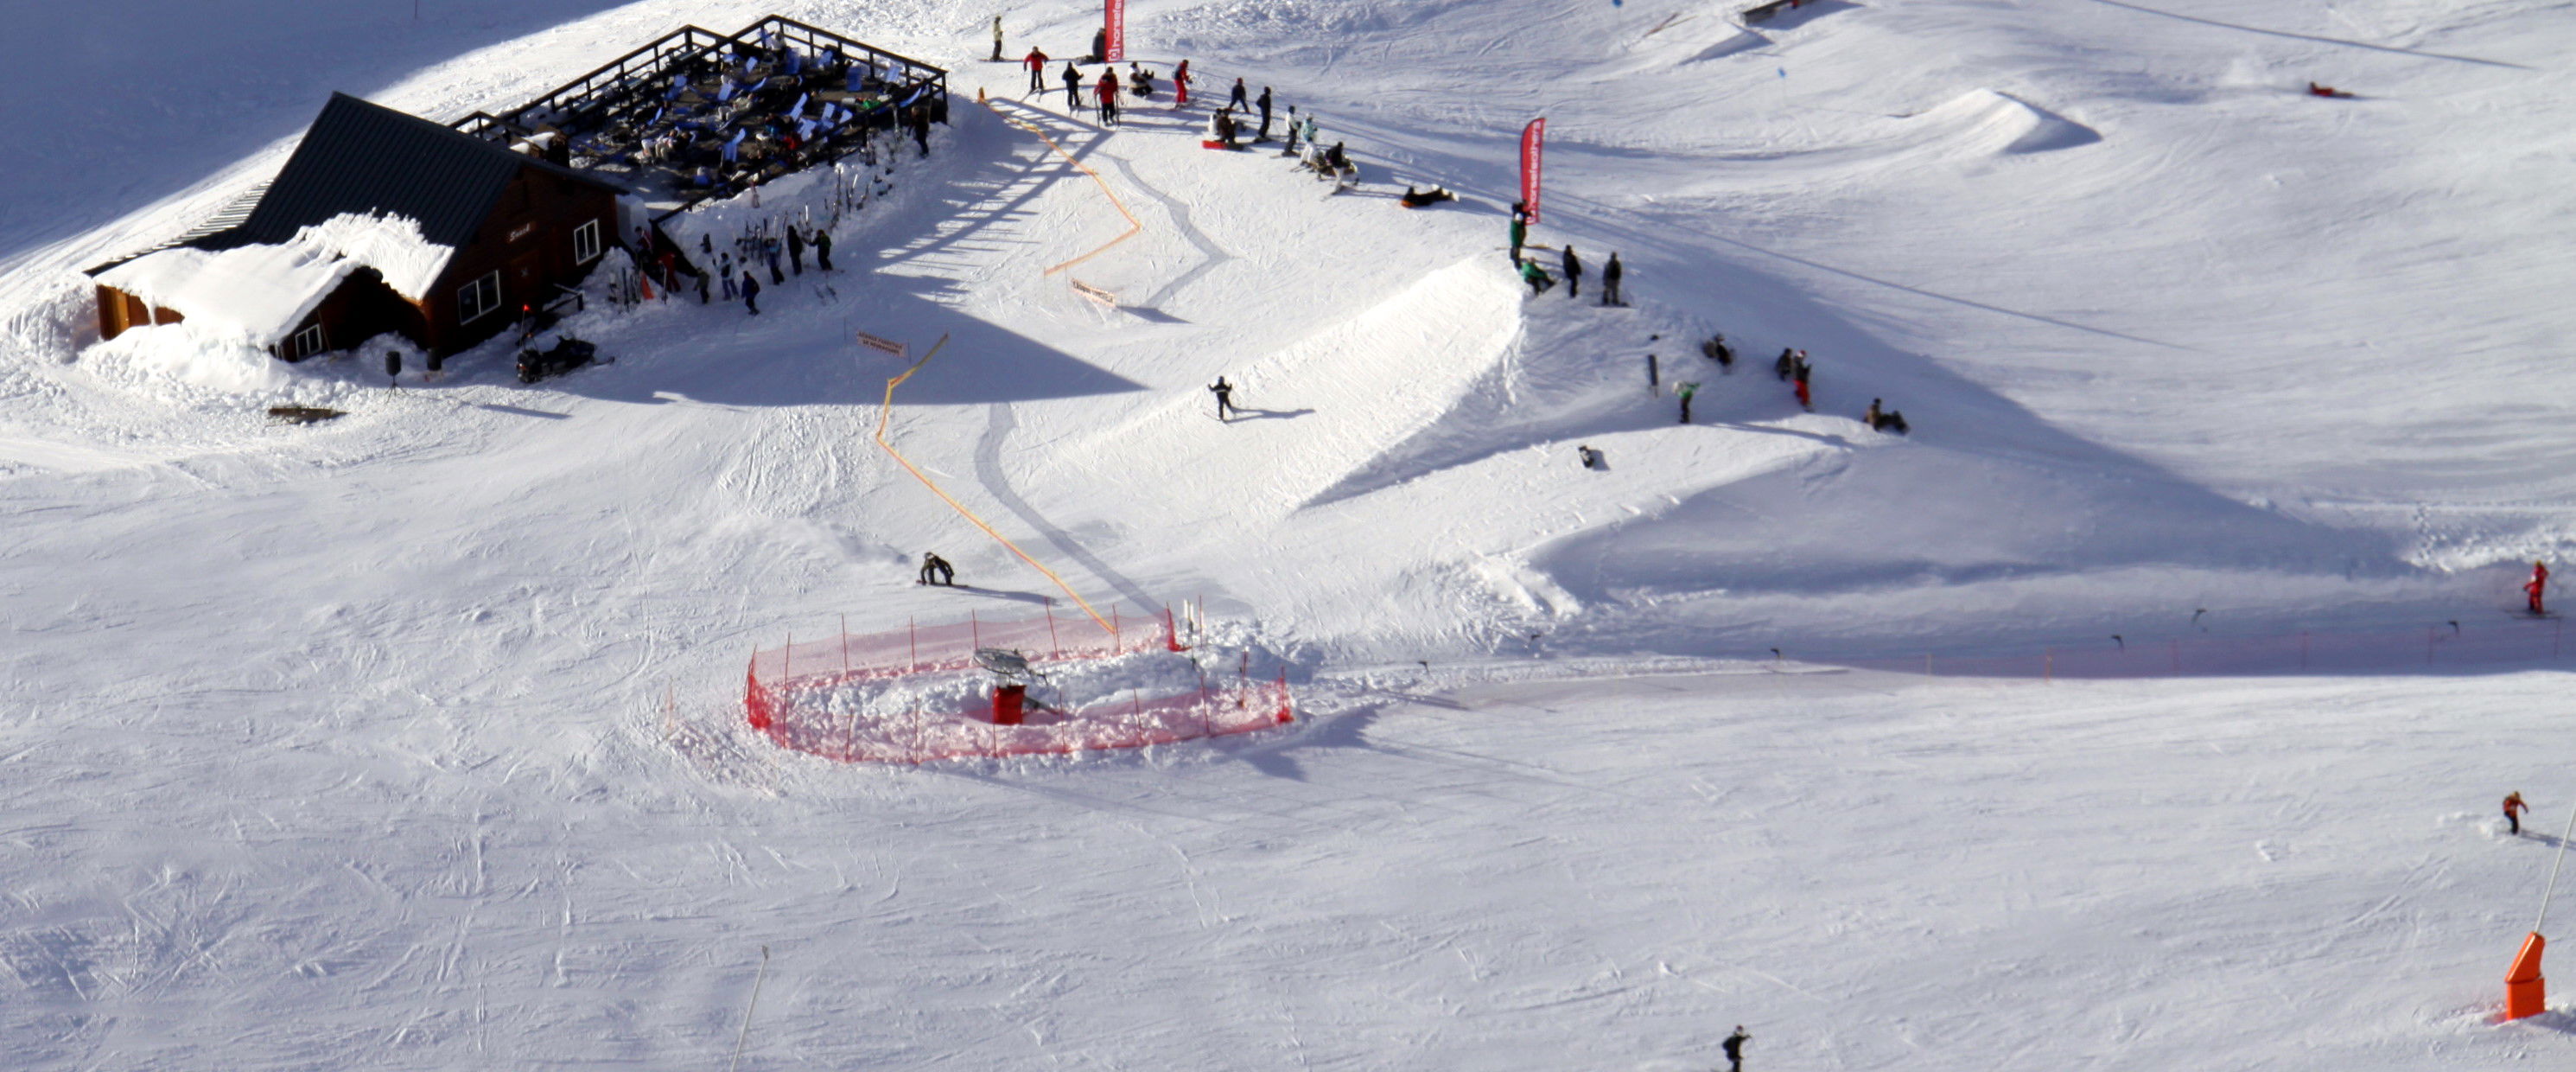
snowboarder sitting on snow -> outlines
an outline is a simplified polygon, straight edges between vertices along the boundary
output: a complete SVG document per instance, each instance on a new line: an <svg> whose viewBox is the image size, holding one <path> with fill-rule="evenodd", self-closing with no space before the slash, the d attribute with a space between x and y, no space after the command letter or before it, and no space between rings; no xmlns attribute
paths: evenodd
<svg viewBox="0 0 2576 1072"><path fill-rule="evenodd" d="M1726 344L1723 334L1719 333L1703 343L1701 348L1703 355L1719 363L1723 371L1731 372L1735 352Z"/></svg>
<svg viewBox="0 0 2576 1072"><path fill-rule="evenodd" d="M1399 201L1402 206L1408 208L1418 208L1441 202L1457 200L1454 193L1437 186L1425 191L1418 191L1409 184Z"/></svg>
<svg viewBox="0 0 2576 1072"><path fill-rule="evenodd" d="M1583 468L1590 470L1602 470L1607 468L1602 452L1587 445L1578 445L1578 456Z"/></svg>
<svg viewBox="0 0 2576 1072"><path fill-rule="evenodd" d="M1520 264L1520 273L1522 280L1530 286L1533 297L1542 294L1554 285L1554 280L1532 259L1524 259Z"/></svg>
<svg viewBox="0 0 2576 1072"><path fill-rule="evenodd" d="M948 561L934 553L925 553L918 577L917 583L924 585L954 586L954 568Z"/></svg>
<svg viewBox="0 0 2576 1072"><path fill-rule="evenodd" d="M1237 128L1231 109L1221 109L1211 118L1210 133L1210 147L1229 149L1235 149Z"/></svg>
<svg viewBox="0 0 2576 1072"><path fill-rule="evenodd" d="M1150 99L1154 93L1153 78L1150 72L1143 71L1137 63L1131 63L1128 80L1130 93L1141 99Z"/></svg>
<svg viewBox="0 0 2576 1072"><path fill-rule="evenodd" d="M1229 414L1240 411L1231 401L1233 386L1221 376L1209 389L1216 399L1217 414L1221 421L1229 420Z"/></svg>
<svg viewBox="0 0 2576 1072"><path fill-rule="evenodd" d="M2519 836L2519 815L2528 808L2518 791L2513 791L2503 800L2502 810L2509 823L2509 833L2515 836Z"/></svg>

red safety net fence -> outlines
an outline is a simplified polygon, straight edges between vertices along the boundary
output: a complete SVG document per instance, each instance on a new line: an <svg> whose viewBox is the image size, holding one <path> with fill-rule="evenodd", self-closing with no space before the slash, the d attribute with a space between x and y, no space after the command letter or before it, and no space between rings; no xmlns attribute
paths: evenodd
<svg viewBox="0 0 2576 1072"><path fill-rule="evenodd" d="M1139 747L1246 733L1290 723L1293 701L1283 669L1274 680L1251 678L1247 658L1230 674L1208 675L1178 640L1169 615L1155 619L1112 618L1112 631L1104 632L1087 618L1063 617L910 626L901 631L785 641L780 648L756 651L747 670L744 704L748 724L782 747L842 761L916 763L959 758L1020 756ZM1093 663L1106 684L1082 703L1032 703L1019 724L995 723L994 679L979 671L975 653L984 647L1015 651L1041 674Z"/></svg>

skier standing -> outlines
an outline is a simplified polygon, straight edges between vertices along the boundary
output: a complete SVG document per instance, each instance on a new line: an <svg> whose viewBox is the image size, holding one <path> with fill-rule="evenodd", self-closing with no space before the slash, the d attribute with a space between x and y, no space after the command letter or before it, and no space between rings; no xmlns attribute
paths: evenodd
<svg viewBox="0 0 2576 1072"><path fill-rule="evenodd" d="M746 270L742 278L741 292L749 314L756 317L760 312L757 307L757 297L761 287L755 273Z"/></svg>
<svg viewBox="0 0 2576 1072"><path fill-rule="evenodd" d="M1050 59L1041 49L1034 47L1022 61L1029 71L1029 94L1035 94L1043 92L1044 71Z"/></svg>
<svg viewBox="0 0 2576 1072"><path fill-rule="evenodd" d="M1793 381L1795 394L1803 410L1813 411L1811 388L1811 367L1802 359L1798 362Z"/></svg>
<svg viewBox="0 0 2576 1072"><path fill-rule="evenodd" d="M1003 58L1004 35L1001 15L997 14L993 17L992 28L993 50L991 56L991 62L1001 62Z"/></svg>
<svg viewBox="0 0 2576 1072"><path fill-rule="evenodd" d="M1081 88L1081 75L1075 64L1069 60L1061 75L1067 96L1067 108L1069 113L1081 106L1080 92Z"/></svg>
<svg viewBox="0 0 2576 1072"><path fill-rule="evenodd" d="M1187 107L1189 95L1189 61L1184 59L1179 64L1173 77L1176 95L1175 108Z"/></svg>
<svg viewBox="0 0 2576 1072"><path fill-rule="evenodd" d="M1298 155L1298 147L1300 136L1300 122L1296 106L1291 105L1288 110L1287 124L1285 128L1286 144L1281 155L1292 157Z"/></svg>
<svg viewBox="0 0 2576 1072"><path fill-rule="evenodd" d="M737 290L733 277L732 257L730 251L719 255L719 274L721 278L723 295L729 302L737 298Z"/></svg>
<svg viewBox="0 0 2576 1072"><path fill-rule="evenodd" d="M1231 106L1239 110L1249 112L1248 90L1242 77L1238 77L1235 81L1231 91Z"/></svg>
<svg viewBox="0 0 2576 1072"><path fill-rule="evenodd" d="M2523 588L2528 597L2528 608L2530 613L2536 616L2545 615L2544 596L2549 572L2544 562L2535 559L2532 578Z"/></svg>
<svg viewBox="0 0 2576 1072"><path fill-rule="evenodd" d="M1742 1072L1742 1049L1750 1037L1742 1025L1737 1025L1733 1033L1722 1042L1722 1051L1730 1062L1730 1072Z"/></svg>
<svg viewBox="0 0 2576 1072"><path fill-rule="evenodd" d="M2503 814L2508 820L2510 833L2515 836L2519 836L2519 815L2528 808L2518 791L2513 791L2504 799L2502 805Z"/></svg>
<svg viewBox="0 0 2576 1072"><path fill-rule="evenodd" d="M1255 142L1266 142L1270 140L1270 128L1272 121L1273 98L1271 88L1265 86L1257 100L1257 106L1261 116L1261 124Z"/></svg>
<svg viewBox="0 0 2576 1072"><path fill-rule="evenodd" d="M1775 362L1775 376L1783 382L1790 380L1796 363L1797 352L1793 349L1784 347Z"/></svg>
<svg viewBox="0 0 2576 1072"><path fill-rule="evenodd" d="M1680 411L1679 424L1691 424L1691 406L1693 397L1700 385L1695 381L1685 381L1677 384L1676 394L1679 399Z"/></svg>
<svg viewBox="0 0 2576 1072"><path fill-rule="evenodd" d="M1228 420L1231 413L1238 411L1231 401L1231 395L1234 387L1221 375L1218 380L1207 389L1215 396L1217 414L1222 422Z"/></svg>
<svg viewBox="0 0 2576 1072"><path fill-rule="evenodd" d="M1602 280L1604 291L1602 304L1606 306L1625 305L1620 292L1623 269L1619 256L1614 252L1602 272Z"/></svg>
<svg viewBox="0 0 2576 1072"><path fill-rule="evenodd" d="M1526 241L1528 227L1525 213L1520 204L1516 201L1509 229L1510 247L1508 257L1515 264L1523 263L1522 251Z"/></svg>
<svg viewBox="0 0 2576 1072"><path fill-rule="evenodd" d="M835 271L830 260L832 240L827 230L818 228L815 232L812 242L816 254L818 270L827 273Z"/></svg>
<svg viewBox="0 0 2576 1072"><path fill-rule="evenodd" d="M1582 264L1574 248L1569 244L1562 250L1561 261L1562 273L1569 287L1569 299L1579 297L1579 288L1582 275Z"/></svg>
<svg viewBox="0 0 2576 1072"><path fill-rule="evenodd" d="M1113 68L1105 68L1094 87L1099 122L1103 125L1116 125L1118 120L1118 102L1119 84Z"/></svg>

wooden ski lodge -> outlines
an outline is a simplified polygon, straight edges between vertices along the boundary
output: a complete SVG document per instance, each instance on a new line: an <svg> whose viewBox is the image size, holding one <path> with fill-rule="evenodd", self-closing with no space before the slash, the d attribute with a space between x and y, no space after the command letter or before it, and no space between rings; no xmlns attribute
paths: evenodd
<svg viewBox="0 0 2576 1072"><path fill-rule="evenodd" d="M658 223L696 206L844 156L877 131L947 119L946 72L774 14L731 36L686 26L513 110L442 124L335 93L275 178L168 245L93 268L101 339L141 326L190 322L247 340L290 362L394 332L439 355L466 349L573 294L607 249L660 241Z"/></svg>

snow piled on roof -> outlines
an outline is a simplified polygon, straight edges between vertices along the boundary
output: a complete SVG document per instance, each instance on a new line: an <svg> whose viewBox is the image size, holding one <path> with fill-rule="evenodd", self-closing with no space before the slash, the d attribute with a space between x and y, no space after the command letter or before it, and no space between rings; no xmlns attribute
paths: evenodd
<svg viewBox="0 0 2576 1072"><path fill-rule="evenodd" d="M304 227L287 243L245 246L215 251L179 247L148 254L101 274L98 281L178 313L207 333L243 339L261 347L275 344L306 319L339 284L360 267L374 268L392 289L409 300L419 301L453 256L454 248L426 241L416 221L392 215L342 214L320 224Z"/></svg>
<svg viewBox="0 0 2576 1072"><path fill-rule="evenodd" d="M391 288L407 299L420 302L455 253L455 248L426 241L418 222L403 216L344 213L320 224L302 228L289 244L311 244L376 269Z"/></svg>
<svg viewBox="0 0 2576 1072"><path fill-rule="evenodd" d="M275 343L302 321L358 266L359 262L301 241L281 245L253 245L218 251L180 247L148 254L99 275L99 282L179 313L202 332L239 338L264 347Z"/></svg>

